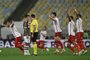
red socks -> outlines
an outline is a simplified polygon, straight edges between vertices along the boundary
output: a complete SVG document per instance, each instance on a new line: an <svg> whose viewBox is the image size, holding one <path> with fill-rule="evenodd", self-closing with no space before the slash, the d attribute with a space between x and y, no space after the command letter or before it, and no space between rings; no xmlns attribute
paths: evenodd
<svg viewBox="0 0 90 60"><path fill-rule="evenodd" d="M38 48L43 49L45 49L44 45L44 41L38 41L37 44L38 44Z"/></svg>
<svg viewBox="0 0 90 60"><path fill-rule="evenodd" d="M74 47L73 47L70 45L68 46L73 53L75 52L74 49Z"/></svg>
<svg viewBox="0 0 90 60"><path fill-rule="evenodd" d="M38 48L43 49L45 48L43 44L42 46L38 46Z"/></svg>
<svg viewBox="0 0 90 60"><path fill-rule="evenodd" d="M56 48L59 48L59 46L63 49L64 48L62 43L59 39L59 41L55 41Z"/></svg>
<svg viewBox="0 0 90 60"><path fill-rule="evenodd" d="M75 47L78 51L79 53L80 51L81 50L79 45L77 44L76 43Z"/></svg>
<svg viewBox="0 0 90 60"><path fill-rule="evenodd" d="M82 41L77 44L81 47L79 48L86 50L86 48L83 42L83 41Z"/></svg>
<svg viewBox="0 0 90 60"><path fill-rule="evenodd" d="M17 43L19 44L15 44L15 47L19 48L22 52L24 51L23 46L24 45Z"/></svg>

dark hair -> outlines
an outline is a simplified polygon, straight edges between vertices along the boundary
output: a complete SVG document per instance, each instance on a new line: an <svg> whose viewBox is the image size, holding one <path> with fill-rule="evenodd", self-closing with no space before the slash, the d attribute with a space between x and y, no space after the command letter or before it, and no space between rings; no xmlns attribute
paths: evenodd
<svg viewBox="0 0 90 60"><path fill-rule="evenodd" d="M68 16L68 20L71 21L73 18L73 16Z"/></svg>
<svg viewBox="0 0 90 60"><path fill-rule="evenodd" d="M47 30L47 26L44 26L45 30Z"/></svg>
<svg viewBox="0 0 90 60"><path fill-rule="evenodd" d="M35 18L35 14L31 14L31 17L34 18Z"/></svg>
<svg viewBox="0 0 90 60"><path fill-rule="evenodd" d="M71 19L73 19L73 16L70 16Z"/></svg>
<svg viewBox="0 0 90 60"><path fill-rule="evenodd" d="M56 12L52 12L53 15L56 16L57 16Z"/></svg>
<svg viewBox="0 0 90 60"><path fill-rule="evenodd" d="M82 17L81 14L77 14L78 17Z"/></svg>
<svg viewBox="0 0 90 60"><path fill-rule="evenodd" d="M5 24L7 24L7 22L12 23L12 20L6 20L2 23Z"/></svg>
<svg viewBox="0 0 90 60"><path fill-rule="evenodd" d="M24 16L25 18L29 16L30 15L26 15Z"/></svg>

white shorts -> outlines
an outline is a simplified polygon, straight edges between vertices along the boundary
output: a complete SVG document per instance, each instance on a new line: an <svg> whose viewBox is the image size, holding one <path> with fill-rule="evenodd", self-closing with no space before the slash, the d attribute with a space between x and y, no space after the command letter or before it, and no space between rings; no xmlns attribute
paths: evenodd
<svg viewBox="0 0 90 60"><path fill-rule="evenodd" d="M30 43L30 36L24 36L24 43Z"/></svg>

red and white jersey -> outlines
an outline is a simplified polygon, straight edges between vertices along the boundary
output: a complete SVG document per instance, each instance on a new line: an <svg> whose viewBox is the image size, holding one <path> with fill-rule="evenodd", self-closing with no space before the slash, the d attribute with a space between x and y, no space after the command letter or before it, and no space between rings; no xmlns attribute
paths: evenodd
<svg viewBox="0 0 90 60"><path fill-rule="evenodd" d="M15 38L18 37L22 36L21 35L18 31L14 24L11 24L10 27L9 27L11 31Z"/></svg>
<svg viewBox="0 0 90 60"><path fill-rule="evenodd" d="M41 31L40 34L40 40L45 40L45 39L47 35L47 31Z"/></svg>
<svg viewBox="0 0 90 60"><path fill-rule="evenodd" d="M78 32L83 32L82 23L82 19L80 18L78 18L76 22L77 33Z"/></svg>
<svg viewBox="0 0 90 60"><path fill-rule="evenodd" d="M74 30L75 24L73 20L71 20L68 24L68 35L71 36L69 35L75 36L75 34Z"/></svg>
<svg viewBox="0 0 90 60"><path fill-rule="evenodd" d="M58 17L54 18L53 23L53 25L55 32L62 32L61 28L60 27L60 23L58 18L56 18Z"/></svg>

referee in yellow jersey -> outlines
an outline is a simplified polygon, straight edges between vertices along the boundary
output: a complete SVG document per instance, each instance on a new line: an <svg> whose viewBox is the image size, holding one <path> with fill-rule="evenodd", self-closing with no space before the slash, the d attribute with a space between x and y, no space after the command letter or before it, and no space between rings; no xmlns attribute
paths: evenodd
<svg viewBox="0 0 90 60"><path fill-rule="evenodd" d="M33 14L31 14L31 19L30 28L31 36L31 40L33 43L33 55L37 56L37 45L36 40L38 36L38 22L36 18L35 20L35 15Z"/></svg>

